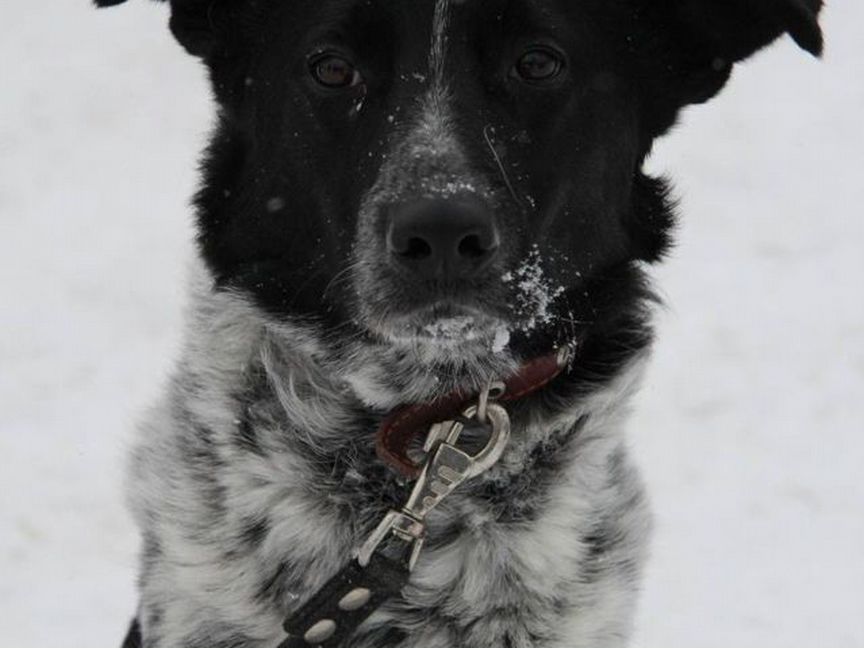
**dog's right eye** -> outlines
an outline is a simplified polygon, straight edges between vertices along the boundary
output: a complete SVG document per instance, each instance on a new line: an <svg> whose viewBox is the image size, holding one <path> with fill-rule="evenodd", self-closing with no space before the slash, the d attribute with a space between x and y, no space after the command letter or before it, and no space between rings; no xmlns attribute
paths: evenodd
<svg viewBox="0 0 864 648"><path fill-rule="evenodd" d="M341 55L333 53L325 53L317 56L310 61L310 72L313 78L322 86L332 89L337 89L353 87L362 83L362 77L354 65L348 59Z"/></svg>

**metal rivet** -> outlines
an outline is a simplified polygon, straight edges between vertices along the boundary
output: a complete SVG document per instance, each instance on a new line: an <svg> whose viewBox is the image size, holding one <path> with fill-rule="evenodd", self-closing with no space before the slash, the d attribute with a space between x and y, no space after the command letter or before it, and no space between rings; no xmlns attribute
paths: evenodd
<svg viewBox="0 0 864 648"><path fill-rule="evenodd" d="M338 607L344 611L351 611L356 610L364 606L369 600L371 596L371 591L366 588L356 588L344 596L338 603Z"/></svg>
<svg viewBox="0 0 864 648"><path fill-rule="evenodd" d="M304 640L310 644L318 644L330 638L336 632L336 623L330 619L322 619L309 628L304 635Z"/></svg>

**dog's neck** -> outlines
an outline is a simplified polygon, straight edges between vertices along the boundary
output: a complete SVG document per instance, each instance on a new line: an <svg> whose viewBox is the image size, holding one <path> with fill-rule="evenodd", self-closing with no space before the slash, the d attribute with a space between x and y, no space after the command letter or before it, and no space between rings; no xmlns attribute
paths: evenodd
<svg viewBox="0 0 864 648"><path fill-rule="evenodd" d="M234 426L245 416L243 409L263 392L281 411L274 423L283 428L296 430L298 441L327 457L374 446L374 435L381 418L398 405L430 399L440 394L440 380L429 379L423 391L415 384L410 392L384 389L375 400L357 388L359 375L367 389L373 390L373 378L384 374L389 368L379 362L363 364L361 354L353 357L354 375L334 361L310 326L269 319L242 295L216 289L209 275L199 273L194 284L182 370L197 388L184 405L191 408L204 425L225 429ZM635 388L646 353L636 350L609 381L588 388L577 380L580 367L574 367L574 385L568 390L531 399L531 403L515 403L512 412L516 433L500 470L517 473L526 456L556 433L571 428L586 417L598 419L618 418L627 410L622 406ZM505 354L496 374L487 372L490 377L512 373L519 364ZM586 366L585 372L592 375L593 369Z"/></svg>

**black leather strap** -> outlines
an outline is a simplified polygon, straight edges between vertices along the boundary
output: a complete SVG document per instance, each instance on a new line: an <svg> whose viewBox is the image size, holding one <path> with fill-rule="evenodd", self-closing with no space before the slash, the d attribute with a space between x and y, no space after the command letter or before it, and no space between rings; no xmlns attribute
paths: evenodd
<svg viewBox="0 0 864 648"><path fill-rule="evenodd" d="M408 558L411 547L399 540L394 543L403 546L373 553L367 567L362 567L354 558L334 576L299 609L282 624L289 636L278 648L339 648L354 635L358 626L387 600L399 595L409 578Z"/></svg>
<svg viewBox="0 0 864 648"><path fill-rule="evenodd" d="M287 619L283 625L289 636L278 648L339 648L354 635L358 626L386 601L399 595L410 575L408 564L410 544L394 539L388 546L372 554L369 564L364 568L354 558L334 576L300 608ZM328 619L336 625L330 637L319 641L308 642L304 637L313 626ZM141 648L143 644L139 622L136 617L131 624L121 648ZM346 597L353 594L353 598L346 599L349 605L345 606ZM368 590L368 598L364 598L364 590Z"/></svg>
<svg viewBox="0 0 864 648"><path fill-rule="evenodd" d="M122 648L142 648L143 644L142 639L139 621L136 617L132 622L122 645Z"/></svg>

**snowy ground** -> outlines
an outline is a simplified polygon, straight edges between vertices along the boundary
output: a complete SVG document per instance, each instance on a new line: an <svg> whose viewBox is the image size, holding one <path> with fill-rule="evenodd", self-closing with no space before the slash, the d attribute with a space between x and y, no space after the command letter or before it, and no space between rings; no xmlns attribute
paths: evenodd
<svg viewBox="0 0 864 648"><path fill-rule="evenodd" d="M864 3L836 0L825 14L829 47L825 61L817 64L785 41L739 71L732 87L711 106L691 110L674 137L660 145L652 165L676 176L685 216L675 256L656 274L670 307L662 316L656 357L632 424L633 443L652 491L658 522L655 550L640 617L638 645L644 648L845 648L864 646L864 445L864 213L864 128L864 56L860 42ZM210 111L200 69L168 39L163 7L141 1L113 11L92 12L84 0L7 1L0 8L0 529L0 646L11 648L116 646L134 603L135 536L118 488L131 425L155 394L177 348L184 262L191 252L187 199L193 189L195 163Z"/></svg>

